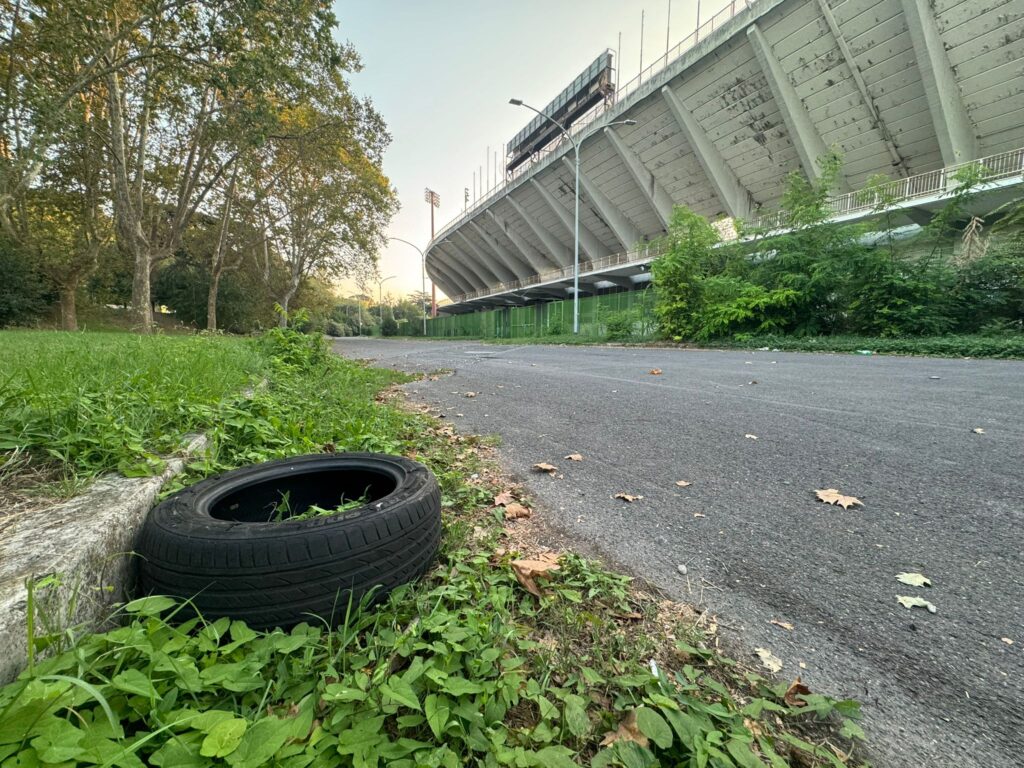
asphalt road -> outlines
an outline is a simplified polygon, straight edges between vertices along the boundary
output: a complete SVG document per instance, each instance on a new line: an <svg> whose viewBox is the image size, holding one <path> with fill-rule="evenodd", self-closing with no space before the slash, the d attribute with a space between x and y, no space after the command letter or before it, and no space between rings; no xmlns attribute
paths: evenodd
<svg viewBox="0 0 1024 768"><path fill-rule="evenodd" d="M502 435L502 459L510 471L530 485L553 525L684 601L702 600L741 648L768 647L785 663L780 678L802 676L814 691L861 700L876 766L1020 767L1024 756L1024 362L602 347L495 346L463 342L349 340L336 343L339 353L410 371L453 370L454 375L408 385L413 397L438 406L461 432ZM815 501L814 490L830 488L858 497L865 505L845 510ZM895 581L901 571L924 573L934 586L920 589ZM896 595L924 596L938 613L898 605ZM540 460L558 465L564 480L529 471ZM620 491L644 496L632 505L610 498ZM561 458L575 451L586 458L577 464ZM769 623L773 619L794 624L791 632Z"/></svg>

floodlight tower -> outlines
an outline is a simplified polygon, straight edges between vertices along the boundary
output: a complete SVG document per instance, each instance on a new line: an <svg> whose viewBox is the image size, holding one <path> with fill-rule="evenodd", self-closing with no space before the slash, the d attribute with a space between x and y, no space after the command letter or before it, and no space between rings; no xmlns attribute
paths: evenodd
<svg viewBox="0 0 1024 768"><path fill-rule="evenodd" d="M439 208L440 202L439 194L428 188L425 188L424 199L430 207L431 221L431 241L434 239L435 233L434 208ZM431 317L437 317L436 288L432 280L431 305ZM425 294L425 278L424 276L422 289ZM423 270L425 276L425 257L423 261L424 265Z"/></svg>

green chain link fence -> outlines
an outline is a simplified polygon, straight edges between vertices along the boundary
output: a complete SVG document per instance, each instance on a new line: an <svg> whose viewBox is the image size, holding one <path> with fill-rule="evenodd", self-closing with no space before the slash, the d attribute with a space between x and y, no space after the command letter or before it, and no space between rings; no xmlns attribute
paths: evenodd
<svg viewBox="0 0 1024 768"><path fill-rule="evenodd" d="M498 338L513 339L571 335L573 323L573 300L563 300L520 307L510 307L466 314L439 317L428 320L427 336L439 338ZM626 291L580 298L580 337L625 341L651 339L657 335L657 325L653 310L655 297L652 288L637 291Z"/></svg>

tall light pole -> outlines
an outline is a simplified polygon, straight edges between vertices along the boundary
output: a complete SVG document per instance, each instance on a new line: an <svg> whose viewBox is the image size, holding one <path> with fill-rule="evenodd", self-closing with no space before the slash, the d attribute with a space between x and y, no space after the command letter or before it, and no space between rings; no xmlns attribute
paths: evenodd
<svg viewBox="0 0 1024 768"><path fill-rule="evenodd" d="M556 126L571 143L574 149L575 157L575 188L574 195L575 201L574 224L574 274L573 291L574 297L573 320L573 334L579 334L579 242L580 218L579 214L580 196L579 192L580 180L580 144L573 137L563 124L545 113L525 103L520 99L512 98L509 103L516 106L521 106L531 110ZM605 127L616 125L635 125L637 121L629 119L607 123Z"/></svg>
<svg viewBox="0 0 1024 768"><path fill-rule="evenodd" d="M425 253L417 246L411 242L397 237L389 237L389 240L404 243L414 248L421 255L421 293L423 318L422 322L423 332L423 336L426 337L426 319L427 315L425 285Z"/></svg>
<svg viewBox="0 0 1024 768"><path fill-rule="evenodd" d="M425 188L424 195L424 199L430 205L431 221L431 242L435 237L434 208L439 208L440 202L439 194L428 188ZM437 313L436 292L436 287L432 281L431 306L431 317L436 317ZM467 193L467 201L468 199L468 191Z"/></svg>
<svg viewBox="0 0 1024 768"><path fill-rule="evenodd" d="M382 289L383 283L390 279L394 279L396 276L392 275L378 280L379 296L379 309L381 328L381 336L383 336L384 314L382 298Z"/></svg>

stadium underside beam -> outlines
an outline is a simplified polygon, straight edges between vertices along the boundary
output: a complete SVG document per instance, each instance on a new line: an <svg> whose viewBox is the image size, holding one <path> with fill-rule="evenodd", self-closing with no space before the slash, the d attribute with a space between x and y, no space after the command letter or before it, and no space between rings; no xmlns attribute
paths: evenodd
<svg viewBox="0 0 1024 768"><path fill-rule="evenodd" d="M487 208L486 213L492 220L513 246L530 264L538 274L553 268L561 268L561 266L551 258L533 248L524 238L518 234L509 222L501 217L492 210Z"/></svg>
<svg viewBox="0 0 1024 768"><path fill-rule="evenodd" d="M808 180L819 180L822 174L817 160L826 155L828 150L813 124L806 108L758 26L753 24L745 31L781 114ZM842 178L839 185L845 192L850 188Z"/></svg>
<svg viewBox="0 0 1024 768"><path fill-rule="evenodd" d="M625 166L634 182L662 223L665 232L667 232L671 220L674 204L671 198L654 176L642 163L636 154L627 146L613 129L605 127L603 131Z"/></svg>
<svg viewBox="0 0 1024 768"><path fill-rule="evenodd" d="M603 220L621 244L623 250L629 250L643 238L640 232L626 217L607 197L587 175L581 167L580 172L580 184L588 199L594 204L596 215ZM563 155L562 162L571 172L575 174L575 164Z"/></svg>
<svg viewBox="0 0 1024 768"><path fill-rule="evenodd" d="M520 217L534 233L543 245L547 252L557 264L559 268L572 264L573 258L572 251L559 241L518 202L510 195L506 195L504 199L512 206Z"/></svg>
<svg viewBox="0 0 1024 768"><path fill-rule="evenodd" d="M977 157L977 142L972 124L967 112L934 17L931 4L926 0L901 0L907 25L944 164L950 165Z"/></svg>
<svg viewBox="0 0 1024 768"><path fill-rule="evenodd" d="M554 196L550 191L535 178L530 178L530 183L537 191L548 206L556 215L568 231L570 238L575 236L575 221L574 214L569 212ZM579 236L581 248L591 259L602 258L610 255L611 251L587 228L580 221L579 228Z"/></svg>
<svg viewBox="0 0 1024 768"><path fill-rule="evenodd" d="M752 209L753 197L730 168L722 156L693 115L684 106L678 97L670 87L666 86L660 90L680 130L686 138L728 214L733 217L746 217Z"/></svg>

